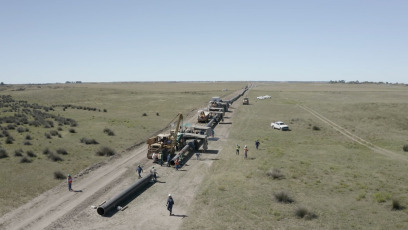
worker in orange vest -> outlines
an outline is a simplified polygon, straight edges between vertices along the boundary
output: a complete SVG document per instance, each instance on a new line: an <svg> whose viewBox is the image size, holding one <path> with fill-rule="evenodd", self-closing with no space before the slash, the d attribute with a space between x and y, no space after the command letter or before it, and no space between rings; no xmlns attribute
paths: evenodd
<svg viewBox="0 0 408 230"><path fill-rule="evenodd" d="M70 174L68 174L68 178L67 179L69 191L73 191L72 186L72 182L73 180Z"/></svg>

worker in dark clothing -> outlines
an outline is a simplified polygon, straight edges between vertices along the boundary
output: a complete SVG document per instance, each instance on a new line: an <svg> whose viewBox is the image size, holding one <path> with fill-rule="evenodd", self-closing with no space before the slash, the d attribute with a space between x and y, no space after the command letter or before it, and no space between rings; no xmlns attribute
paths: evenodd
<svg viewBox="0 0 408 230"><path fill-rule="evenodd" d="M169 153L168 152L167 159L167 167L170 167L171 154Z"/></svg>
<svg viewBox="0 0 408 230"><path fill-rule="evenodd" d="M259 140L258 139L255 143L257 151L260 144Z"/></svg>
<svg viewBox="0 0 408 230"><path fill-rule="evenodd" d="M141 176L141 172L143 172L143 170L141 166L139 165L138 164L137 170L139 178L143 178Z"/></svg>
<svg viewBox="0 0 408 230"><path fill-rule="evenodd" d="M166 204L167 208L167 209L170 213L170 216L173 215L172 212L172 208L174 204L174 201L170 193L168 196L167 205Z"/></svg>

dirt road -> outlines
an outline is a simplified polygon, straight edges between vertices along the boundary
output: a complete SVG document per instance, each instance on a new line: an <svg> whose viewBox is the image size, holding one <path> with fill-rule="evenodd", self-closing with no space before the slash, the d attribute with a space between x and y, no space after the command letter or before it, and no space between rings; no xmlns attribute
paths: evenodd
<svg viewBox="0 0 408 230"><path fill-rule="evenodd" d="M123 211L118 211L109 216L101 216L90 206L96 206L108 200L134 183L138 178L135 170L138 164L142 165L146 174L154 164L146 158L147 146L143 145L136 149L108 161L80 176L74 176L73 188L76 192L69 192L66 184L64 183L40 195L28 203L5 215L0 218L0 229L134 229L178 229L184 218L188 218L189 205L194 198L200 183L206 174L213 161L217 159L228 137L234 108L232 107L225 120L225 124L220 124L215 128L216 138L209 138L209 153L203 153L200 160L196 160L194 155L181 170L154 165L158 172L158 182L150 184L145 190L128 201L128 208ZM174 216L170 216L165 206L169 192L173 196L175 203L173 210ZM193 116L186 121L193 123L197 117ZM233 106L239 106L240 102L235 102Z"/></svg>

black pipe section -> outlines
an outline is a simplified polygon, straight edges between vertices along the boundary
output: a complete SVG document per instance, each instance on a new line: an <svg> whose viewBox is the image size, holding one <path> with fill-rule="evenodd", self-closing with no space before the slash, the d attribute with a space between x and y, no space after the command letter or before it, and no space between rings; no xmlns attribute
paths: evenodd
<svg viewBox="0 0 408 230"><path fill-rule="evenodd" d="M135 194L138 190L142 188L152 180L153 174L149 173L148 175L138 180L132 185L128 188L117 195L111 199L107 202L97 208L97 212L98 214L103 216L104 215L110 211L115 208L122 202L126 199L133 194Z"/></svg>

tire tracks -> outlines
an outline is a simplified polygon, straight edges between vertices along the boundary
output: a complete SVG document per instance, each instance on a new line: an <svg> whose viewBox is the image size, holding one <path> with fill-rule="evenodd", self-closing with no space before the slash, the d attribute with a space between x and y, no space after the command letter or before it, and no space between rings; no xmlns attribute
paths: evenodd
<svg viewBox="0 0 408 230"><path fill-rule="evenodd" d="M400 160L407 161L408 163L408 159L407 157L402 155L380 147L354 134L350 132L346 129L337 124L309 107L302 105L298 105L300 108L308 112L331 127L345 136L351 140L356 142L374 151L375 152L390 158L394 160Z"/></svg>

